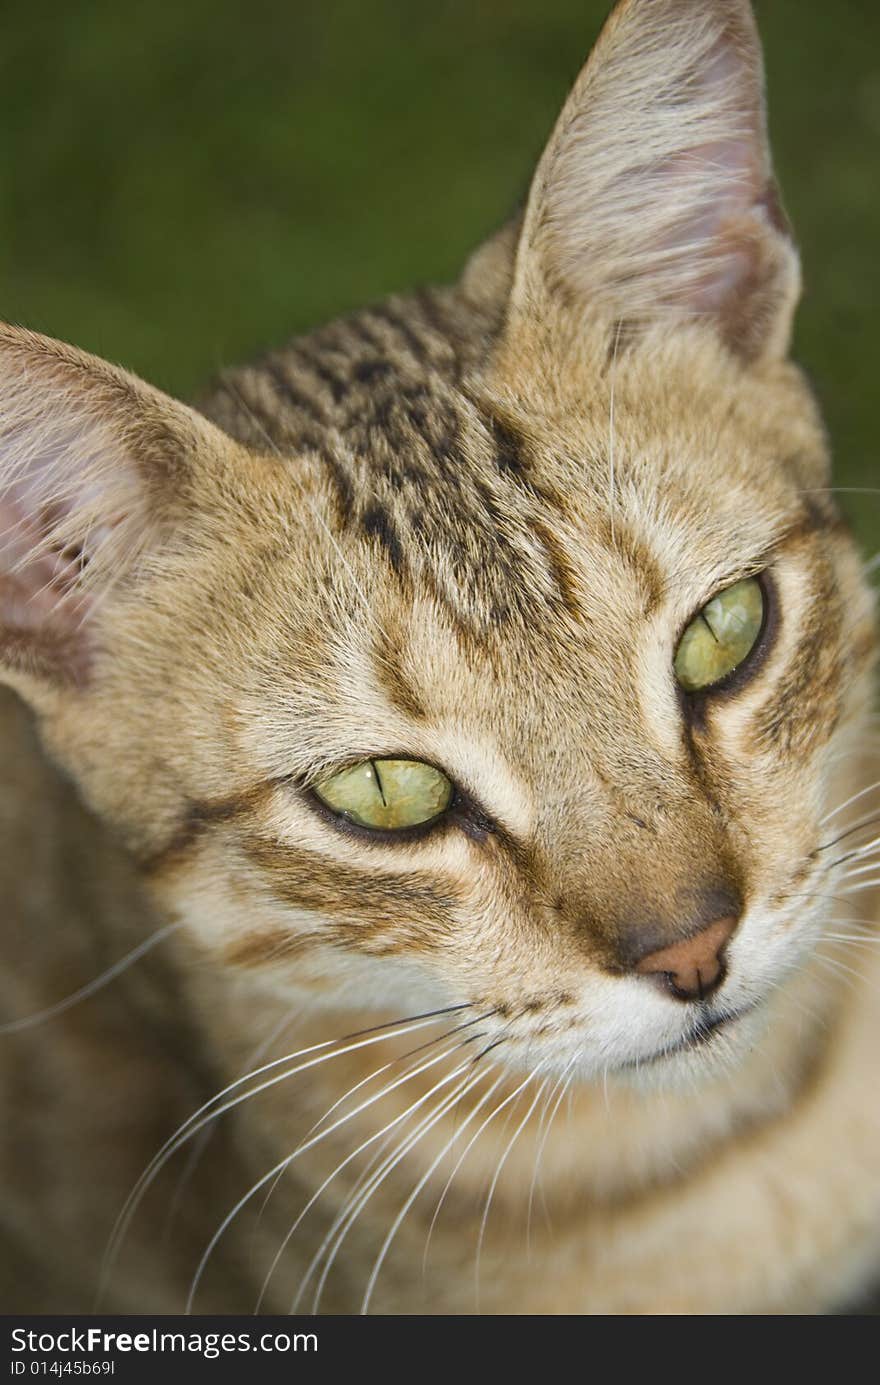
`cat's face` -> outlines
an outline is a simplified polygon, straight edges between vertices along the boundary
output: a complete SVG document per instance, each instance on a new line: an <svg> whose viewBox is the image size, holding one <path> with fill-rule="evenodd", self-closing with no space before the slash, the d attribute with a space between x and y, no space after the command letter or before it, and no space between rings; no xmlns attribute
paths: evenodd
<svg viewBox="0 0 880 1385"><path fill-rule="evenodd" d="M646 1067L660 1073L747 1045L753 1018L810 951L832 890L822 819L834 802L834 774L864 719L873 639L868 589L827 493L825 441L808 388L785 356L797 264L768 183L754 30L744 3L622 4L573 94L539 169L522 225L478 255L458 289L369 310L226 380L208 410L238 442L110 369L11 330L3 340L8 384L5 625L8 677L38 705L48 743L137 852L155 891L207 950L213 966L253 976L314 1003L408 1014L456 1002L476 1007L505 1062L591 1076ZM746 649L705 691L684 686L676 652L707 602L745 580L760 611ZM339 773L359 766L383 801L386 760L430 765L422 825L380 830L363 820L363 802L326 792Z"/></svg>
<svg viewBox="0 0 880 1385"><path fill-rule="evenodd" d="M153 609L121 614L106 688L96 697L93 727L113 768L112 815L141 836L145 808L168 798L168 818L142 848L154 884L208 944L218 966L249 969L322 1003L377 1004L400 1014L463 1001L495 1014L483 1029L505 1035L509 1062L577 1063L584 1074L650 1062L707 1023L764 1002L813 942L831 888L820 825L833 761L861 708L861 678L871 646L868 606L851 548L821 490L822 442L803 383L787 366L745 375L720 354L679 345L657 369L657 349L645 344L618 359L614 374L614 483L609 456L610 378L586 360L546 430L524 401L516 420L507 409L502 455L488 402L438 379L447 424L454 409L461 453L445 474L433 523L424 514L436 463L410 439L407 476L394 485L381 475L383 433L357 464L338 454L363 500L341 521L338 477L329 484L326 463L263 462L263 475L231 480L227 514L217 504L196 570L186 549L152 590ZM425 832L372 831L326 809L309 787L369 757L427 761L456 785L456 801ZM673 661L681 631L715 593L760 572L768 613L759 643L731 687L699 696L682 691ZM726 951L727 980L704 1004L678 1000L658 979L633 972L638 954L729 914L740 920ZM363 518L383 513L384 543ZM441 407L426 381L423 408Z"/></svg>

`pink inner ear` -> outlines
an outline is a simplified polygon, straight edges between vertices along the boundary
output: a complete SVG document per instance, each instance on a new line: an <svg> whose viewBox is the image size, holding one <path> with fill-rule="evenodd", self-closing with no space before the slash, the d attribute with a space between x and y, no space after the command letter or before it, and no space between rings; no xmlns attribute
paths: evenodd
<svg viewBox="0 0 880 1385"><path fill-rule="evenodd" d="M769 170L761 123L760 99L733 35L724 32L712 52L705 56L702 65L685 87L690 99L728 110L729 129L722 138L701 141L668 157L652 175L656 185L666 184L666 196L673 200L673 229L656 248L660 251L678 252L694 262L683 274L689 308L696 313L718 312L728 302L731 294L754 274L754 212L768 181ZM683 202L681 218L675 226L674 201L677 193Z"/></svg>
<svg viewBox="0 0 880 1385"><path fill-rule="evenodd" d="M702 203L694 201L687 214L654 248L659 262L667 255L683 257L690 272L682 275L682 300L695 313L710 313L719 311L738 287L747 283L753 272L754 212L759 203L761 177L748 145L741 142L727 141L701 147L671 158L652 176L659 182L667 179L671 186L704 177L711 168L714 182L707 181L707 194Z"/></svg>
<svg viewBox="0 0 880 1385"><path fill-rule="evenodd" d="M8 663L80 682L86 680L91 646L85 625L95 600L82 584L89 553L101 535L101 526L90 526L77 511L83 497L70 468L80 459L90 461L96 449L75 421L53 422L47 406L41 417L32 406L16 419L14 397L7 407L0 459L7 471L0 498L0 652Z"/></svg>
<svg viewBox="0 0 880 1385"><path fill-rule="evenodd" d="M58 506L47 506L33 514L22 501L26 484L20 483L9 488L0 503L0 626L24 632L42 629L48 624L70 628L80 625L88 613L92 601L79 585L87 560L82 546L65 543L57 534L63 518Z"/></svg>

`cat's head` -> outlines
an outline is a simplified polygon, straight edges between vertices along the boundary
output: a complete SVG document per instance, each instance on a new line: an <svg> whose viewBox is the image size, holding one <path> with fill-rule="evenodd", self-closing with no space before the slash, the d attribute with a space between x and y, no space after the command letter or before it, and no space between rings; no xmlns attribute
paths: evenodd
<svg viewBox="0 0 880 1385"><path fill-rule="evenodd" d="M447 1003L476 1005L505 1059L592 1074L655 1064L736 1029L803 961L821 926L833 872L822 824L865 715L873 647L872 608L856 555L828 496L825 436L806 382L785 356L799 284L797 257L775 192L766 140L759 44L746 0L622 0L577 82L541 161L522 217L475 256L457 288L367 309L226 378L206 406L214 423L94 358L14 328L0 335L0 652L5 678L36 707L47 744L142 862L146 878L220 968L252 975L314 1001L405 1014Z"/></svg>

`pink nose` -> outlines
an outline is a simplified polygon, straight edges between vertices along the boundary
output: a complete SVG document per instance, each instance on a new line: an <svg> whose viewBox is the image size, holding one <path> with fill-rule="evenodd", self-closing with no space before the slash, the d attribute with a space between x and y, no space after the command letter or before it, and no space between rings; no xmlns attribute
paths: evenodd
<svg viewBox="0 0 880 1385"><path fill-rule="evenodd" d="M704 999L720 985L725 973L723 952L738 923L735 917L725 917L714 921L694 935L643 957L635 966L636 973L663 976L673 995L682 1000Z"/></svg>

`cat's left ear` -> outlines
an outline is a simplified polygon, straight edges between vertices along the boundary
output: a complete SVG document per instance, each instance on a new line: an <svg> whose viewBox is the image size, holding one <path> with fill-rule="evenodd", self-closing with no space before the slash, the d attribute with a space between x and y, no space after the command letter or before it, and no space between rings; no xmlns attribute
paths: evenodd
<svg viewBox="0 0 880 1385"><path fill-rule="evenodd" d="M800 287L799 264L773 178L766 126L763 69L759 38L749 0L619 0L565 106L534 177L519 242L509 314L534 318L549 304L568 312L599 316L630 335L641 325L698 321L708 325L740 356L751 359L785 355Z"/></svg>
<svg viewBox="0 0 880 1385"><path fill-rule="evenodd" d="M234 444L200 416L119 368L60 343L21 329L0 325L0 681L10 682L31 701L39 701L42 690L87 685L103 638L102 614L108 602L129 583L141 565L169 541L191 506L196 474L219 453L233 451Z"/></svg>

